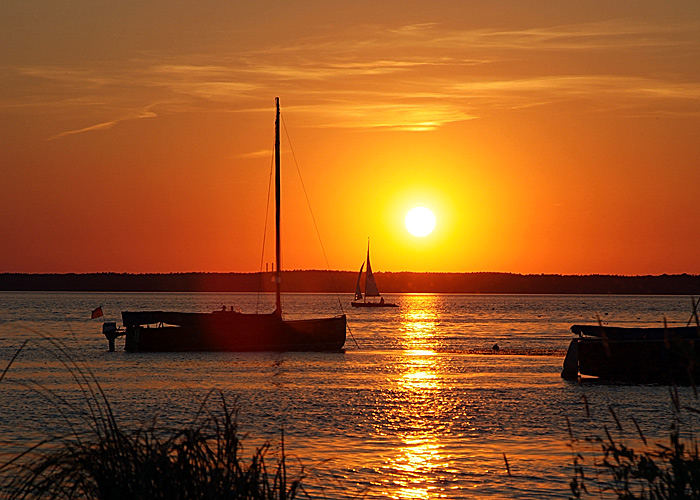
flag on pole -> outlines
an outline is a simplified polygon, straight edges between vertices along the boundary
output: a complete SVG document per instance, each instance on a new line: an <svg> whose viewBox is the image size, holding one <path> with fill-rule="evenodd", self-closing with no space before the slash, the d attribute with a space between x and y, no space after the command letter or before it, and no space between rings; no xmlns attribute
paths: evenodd
<svg viewBox="0 0 700 500"><path fill-rule="evenodd" d="M98 307L91 311L91 319L93 319L104 316L103 315L103 312L101 306L98 306Z"/></svg>

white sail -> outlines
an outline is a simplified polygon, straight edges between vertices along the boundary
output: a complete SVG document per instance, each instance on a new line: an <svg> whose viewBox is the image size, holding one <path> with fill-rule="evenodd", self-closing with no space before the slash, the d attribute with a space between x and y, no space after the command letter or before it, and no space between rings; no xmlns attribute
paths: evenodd
<svg viewBox="0 0 700 500"><path fill-rule="evenodd" d="M363 262L360 269L357 280L355 291L355 295L354 300L359 300L363 298L363 297L360 284L362 273L364 266L365 263Z"/></svg>
<svg viewBox="0 0 700 500"><path fill-rule="evenodd" d="M365 297L376 297L380 296L371 267L369 253L369 246L368 244L367 259L367 267L365 283Z"/></svg>

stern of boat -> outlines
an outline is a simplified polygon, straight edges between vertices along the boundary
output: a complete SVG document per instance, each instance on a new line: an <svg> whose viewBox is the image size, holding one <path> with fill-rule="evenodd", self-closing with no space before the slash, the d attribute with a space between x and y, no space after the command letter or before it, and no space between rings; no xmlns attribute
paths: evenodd
<svg viewBox="0 0 700 500"><path fill-rule="evenodd" d="M285 320L284 323L291 331L295 340L294 350L305 351L333 351L338 352L342 351L346 340L347 321L346 314L329 318L321 318L294 320Z"/></svg>

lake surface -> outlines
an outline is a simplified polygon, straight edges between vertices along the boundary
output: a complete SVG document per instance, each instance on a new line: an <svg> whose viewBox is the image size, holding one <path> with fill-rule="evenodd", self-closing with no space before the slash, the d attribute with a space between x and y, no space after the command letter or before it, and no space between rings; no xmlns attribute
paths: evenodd
<svg viewBox="0 0 700 500"><path fill-rule="evenodd" d="M349 329L345 353L123 353L123 338L117 341L117 352L108 352L100 320L88 320L91 310L102 304L107 320L120 320L120 311L140 309L210 311L227 304L246 312L273 310L274 296L263 294L177 293L0 293L0 370L25 340L30 340L0 385L0 436L5 452L17 451L51 433L66 431L66 422L84 410L83 398L65 362L66 356L57 352L50 340L61 340L70 356L89 367L103 386L121 423L132 425L157 417L167 425L190 421L209 389L220 389L231 400L238 397L245 449L251 455L255 445L269 439L275 448L284 427L286 452L294 468L298 459L304 467L306 489L312 498L462 498L466 497L519 498L568 497L572 452L566 417L570 419L575 437L580 438L616 427L608 407L614 407L626 432L631 430L633 414L648 437L661 441L667 437L671 414L668 386L599 384L594 381L566 382L559 375L573 323L592 323L661 325L664 317L672 324L686 324L691 309L689 296L388 295L386 299L400 304L398 309L356 310L349 307L351 295L290 294L283 297L286 318L334 315L347 312ZM693 403L692 388L680 388L681 398ZM584 394L590 409L590 418L585 415ZM505 452L511 475L506 471Z"/></svg>

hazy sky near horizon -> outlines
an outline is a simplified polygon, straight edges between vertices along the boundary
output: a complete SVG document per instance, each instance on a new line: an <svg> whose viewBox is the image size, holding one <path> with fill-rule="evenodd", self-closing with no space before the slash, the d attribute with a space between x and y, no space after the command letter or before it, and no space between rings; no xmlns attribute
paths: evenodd
<svg viewBox="0 0 700 500"><path fill-rule="evenodd" d="M359 269L370 236L376 271L504 271L526 273L612 273L621 274L700 273L700 203L700 1L402 1L199 2L154 0L147 2L5 0L0 4L0 235L0 272L88 272L255 271L273 259L271 218L264 232L273 139L274 96L280 96L286 133L283 129L283 267ZM403 225L404 213L419 204L434 210L437 229L424 239L409 235ZM320 246L297 173L296 157L328 260Z"/></svg>

